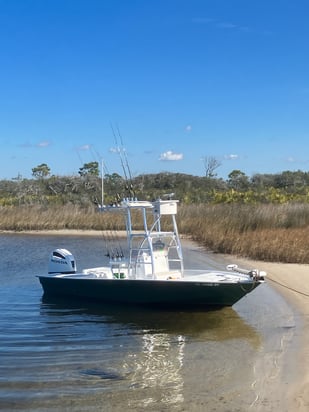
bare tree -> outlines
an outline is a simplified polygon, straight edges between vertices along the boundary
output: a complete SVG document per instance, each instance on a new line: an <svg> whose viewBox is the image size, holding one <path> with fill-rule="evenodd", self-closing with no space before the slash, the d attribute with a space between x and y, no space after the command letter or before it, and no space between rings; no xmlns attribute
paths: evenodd
<svg viewBox="0 0 309 412"><path fill-rule="evenodd" d="M216 158L212 156L206 156L202 159L203 161L205 173L205 176L209 178L213 178L216 177L217 174L215 172L216 169L221 166L221 162Z"/></svg>

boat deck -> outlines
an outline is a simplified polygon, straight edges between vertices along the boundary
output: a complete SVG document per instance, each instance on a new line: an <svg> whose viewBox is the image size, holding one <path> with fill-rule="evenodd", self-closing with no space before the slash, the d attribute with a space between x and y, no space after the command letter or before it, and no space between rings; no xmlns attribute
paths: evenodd
<svg viewBox="0 0 309 412"><path fill-rule="evenodd" d="M133 281L137 280L144 281L166 281L189 282L212 283L251 283L252 279L240 273L221 272L213 271L191 270L185 270L182 277L179 271L171 271L164 273L157 274L156 278L148 276L135 278L133 277L121 276L122 274L113 275L109 267L99 267L97 268L86 269L82 272L78 273L66 274L59 273L46 275L43 277L75 279L107 279L116 281L119 280Z"/></svg>

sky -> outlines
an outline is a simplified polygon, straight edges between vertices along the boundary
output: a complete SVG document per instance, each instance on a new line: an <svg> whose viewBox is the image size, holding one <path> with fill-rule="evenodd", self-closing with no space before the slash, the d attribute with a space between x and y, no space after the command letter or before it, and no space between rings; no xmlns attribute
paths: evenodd
<svg viewBox="0 0 309 412"><path fill-rule="evenodd" d="M304 0L6 0L0 0L0 179L31 178L33 168L45 162L54 175L76 175L85 163L96 161L104 164L104 173L123 173L120 157L125 156L133 177L145 173L176 172L201 176L205 175L205 159L215 158L220 165L216 171L218 176L227 179L231 171L240 170L250 177L256 173L267 174L309 169L309 2Z"/></svg>

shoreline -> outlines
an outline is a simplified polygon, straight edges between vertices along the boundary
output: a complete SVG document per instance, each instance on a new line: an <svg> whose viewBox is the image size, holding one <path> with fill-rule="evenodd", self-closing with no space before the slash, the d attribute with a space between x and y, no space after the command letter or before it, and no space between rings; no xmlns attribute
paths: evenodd
<svg viewBox="0 0 309 412"><path fill-rule="evenodd" d="M126 231L105 230L71 229L51 229L47 230L24 230L20 231L8 230L0 230L0 235L3 234L10 235L8 234L19 235L41 235L46 236L50 235L55 236L99 236L103 235L117 232L117 234L126 235Z"/></svg>
<svg viewBox="0 0 309 412"><path fill-rule="evenodd" d="M272 388L274 398L276 401L276 393L284 392L286 411L294 410L300 412L304 412L309 410L309 372L306 360L309 359L309 264L303 264L265 262L232 256L233 263L240 265L238 266L257 268L267 272L266 282L280 294L286 301L294 313L296 320L295 334L292 341L289 346L287 357L283 360L284 364L280 366L281 372L279 377L279 381L275 382L266 378L266 385ZM222 255L226 258L228 255Z"/></svg>
<svg viewBox="0 0 309 412"><path fill-rule="evenodd" d="M229 255L222 254L217 256L222 259L232 261L240 266L259 269L267 272L266 282L277 291L287 302L294 312L298 323L293 340L290 345L284 364L280 366L281 373L276 382L272 381L268 382L266 377L265 383L273 394L274 399L278 399L278 395L284 391L286 403L286 411L295 410L302 412L309 410L309 371L307 367L306 361L309 357L309 264L276 263L260 261ZM114 231L84 230L58 229L52 230L8 231L0 231L0 235L29 235L46 236L50 235L55 236L91 236L98 237L115 233ZM126 236L126 231L116 231L119 236ZM191 241L189 236L180 236L184 239ZM259 409L252 409L256 411Z"/></svg>

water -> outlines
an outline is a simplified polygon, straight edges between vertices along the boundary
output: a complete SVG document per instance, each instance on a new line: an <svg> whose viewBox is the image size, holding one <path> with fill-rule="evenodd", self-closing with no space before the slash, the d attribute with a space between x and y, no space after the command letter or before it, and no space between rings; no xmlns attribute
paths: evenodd
<svg viewBox="0 0 309 412"><path fill-rule="evenodd" d="M205 312L186 312L109 306L60 300L47 301L42 298L42 290L35 274L45 273L50 252L57 247L66 247L75 255L79 268L101 265L104 243L100 237L73 237L21 235L0 235L0 410L7 411L125 411L246 411L256 406L263 390L264 405L268 395L264 380L275 375L286 345L291 339L294 328L293 314L280 296L265 283L231 308ZM185 262L197 269L203 267L220 268L223 263L214 256L203 253L194 245L188 242L184 250Z"/></svg>

